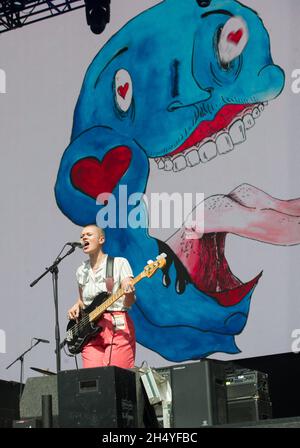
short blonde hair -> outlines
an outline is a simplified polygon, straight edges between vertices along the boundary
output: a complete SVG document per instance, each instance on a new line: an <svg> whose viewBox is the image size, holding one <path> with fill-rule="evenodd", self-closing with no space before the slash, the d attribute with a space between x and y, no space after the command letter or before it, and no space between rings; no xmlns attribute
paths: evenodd
<svg viewBox="0 0 300 448"><path fill-rule="evenodd" d="M105 233L104 229L100 227L95 224L89 224L85 226L82 228L92 227L96 228L98 231L99 235L104 237L105 239Z"/></svg>

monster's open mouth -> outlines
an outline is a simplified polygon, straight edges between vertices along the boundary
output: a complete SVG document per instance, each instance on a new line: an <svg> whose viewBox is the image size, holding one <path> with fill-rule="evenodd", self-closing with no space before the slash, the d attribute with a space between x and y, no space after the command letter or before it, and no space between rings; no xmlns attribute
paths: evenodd
<svg viewBox="0 0 300 448"><path fill-rule="evenodd" d="M155 159L159 169L177 172L182 170L211 160L218 155L222 155L233 150L235 146L246 140L246 131L253 127L267 103L239 105L241 104L226 105L218 112L213 120L209 121L202 121L182 145L172 152L163 157Z"/></svg>
<svg viewBox="0 0 300 448"><path fill-rule="evenodd" d="M230 306L236 304L248 294L258 281L260 275L244 284L232 273L224 254L225 248L226 231L211 232L208 230L198 238L188 238L184 227L168 244L182 263L191 282L200 290L215 298L219 303L225 306ZM233 150L235 146L246 140L246 131L253 127L264 109L265 104L227 105L220 110L212 121L202 121L181 146L166 156L156 159L159 169L176 172L211 160L218 155L222 155ZM222 203L214 204L221 211Z"/></svg>
<svg viewBox="0 0 300 448"><path fill-rule="evenodd" d="M186 232L182 230L177 234L177 238L172 240L168 243L177 256L186 270L186 273L177 265L178 277L179 279L185 275L198 289L215 298L221 305L228 306L234 305L242 300L251 290L259 280L260 274L252 280L244 284L232 273L224 254L226 233L210 233L204 234L202 238L194 239L186 238Z"/></svg>

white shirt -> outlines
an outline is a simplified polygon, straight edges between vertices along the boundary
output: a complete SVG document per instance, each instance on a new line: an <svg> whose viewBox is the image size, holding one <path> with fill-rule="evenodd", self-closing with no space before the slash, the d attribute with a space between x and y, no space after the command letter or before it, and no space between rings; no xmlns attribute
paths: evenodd
<svg viewBox="0 0 300 448"><path fill-rule="evenodd" d="M81 266L77 269L76 274L77 281L82 290L82 297L85 307L91 304L95 296L104 291L107 291L106 284L106 276L107 254L95 273L93 272L89 260L84 261ZM133 277L132 270L127 259L120 257L114 257L114 268L113 272L114 280L114 284L112 293L115 293L121 285L121 282L128 277ZM124 306L124 296L123 296L112 304L111 306L106 309L109 311L125 311L129 309Z"/></svg>

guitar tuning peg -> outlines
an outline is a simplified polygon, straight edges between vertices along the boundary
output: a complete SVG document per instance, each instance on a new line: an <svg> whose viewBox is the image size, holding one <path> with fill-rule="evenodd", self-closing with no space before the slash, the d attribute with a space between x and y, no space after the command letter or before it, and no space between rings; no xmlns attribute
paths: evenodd
<svg viewBox="0 0 300 448"><path fill-rule="evenodd" d="M148 265L153 263L153 260L148 260L147 263Z"/></svg>
<svg viewBox="0 0 300 448"><path fill-rule="evenodd" d="M168 256L164 253L159 254L156 258L158 260L164 258L166 258Z"/></svg>

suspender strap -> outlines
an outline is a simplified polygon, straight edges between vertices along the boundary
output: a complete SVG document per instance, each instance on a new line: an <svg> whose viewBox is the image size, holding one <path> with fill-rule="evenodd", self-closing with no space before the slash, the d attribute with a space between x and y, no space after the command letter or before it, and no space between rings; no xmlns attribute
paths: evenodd
<svg viewBox="0 0 300 448"><path fill-rule="evenodd" d="M109 256L107 257L106 274L106 280L105 278L107 291L110 295L111 294L113 290L114 280L113 275L114 261L114 257Z"/></svg>

